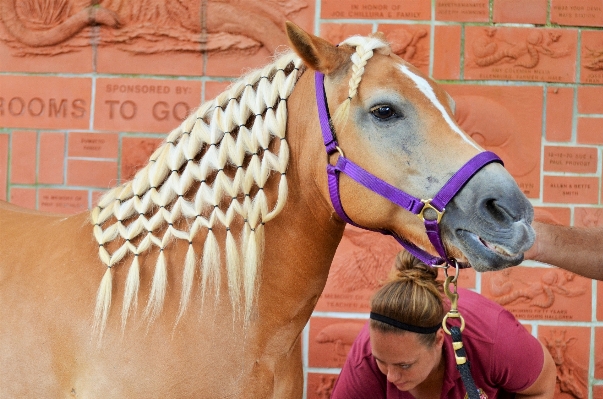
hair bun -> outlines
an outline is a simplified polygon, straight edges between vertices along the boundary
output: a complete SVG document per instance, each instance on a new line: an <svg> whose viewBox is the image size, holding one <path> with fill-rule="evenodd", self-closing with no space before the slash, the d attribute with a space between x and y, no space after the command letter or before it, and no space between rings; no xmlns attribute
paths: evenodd
<svg viewBox="0 0 603 399"><path fill-rule="evenodd" d="M437 269L427 265L404 249L397 254L395 263L396 277L401 279L426 280L436 280L438 275L438 271Z"/></svg>

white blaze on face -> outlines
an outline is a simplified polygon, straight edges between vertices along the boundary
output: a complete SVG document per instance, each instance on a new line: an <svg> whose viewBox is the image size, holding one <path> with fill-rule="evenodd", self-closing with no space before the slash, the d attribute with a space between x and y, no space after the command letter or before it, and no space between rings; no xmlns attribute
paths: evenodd
<svg viewBox="0 0 603 399"><path fill-rule="evenodd" d="M452 130L459 134L465 141L480 151L484 151L471 140L467 136L458 126L455 121L452 120L450 116L446 111L444 107L438 99L430 84L423 78L410 71L406 65L398 65L401 72L411 79L415 83L418 88L440 112Z"/></svg>

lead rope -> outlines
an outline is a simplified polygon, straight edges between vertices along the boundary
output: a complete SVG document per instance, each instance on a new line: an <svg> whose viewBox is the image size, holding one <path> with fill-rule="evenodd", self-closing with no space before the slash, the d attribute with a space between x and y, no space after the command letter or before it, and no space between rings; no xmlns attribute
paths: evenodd
<svg viewBox="0 0 603 399"><path fill-rule="evenodd" d="M450 299L451 307L449 311L445 316L442 322L443 330L452 337L452 345L454 350L456 363L467 394L464 398L473 399L481 399L481 395L474 382L470 369L470 363L463 345L461 332L465 329L465 321L458 309L458 296L457 285L459 270L456 260L452 260L456 268L456 272L454 276L448 276L447 268L444 268L446 279L444 285L444 289L446 296ZM449 330L446 323L449 318L456 318L460 319L461 327L451 326ZM454 290L449 289L452 284Z"/></svg>

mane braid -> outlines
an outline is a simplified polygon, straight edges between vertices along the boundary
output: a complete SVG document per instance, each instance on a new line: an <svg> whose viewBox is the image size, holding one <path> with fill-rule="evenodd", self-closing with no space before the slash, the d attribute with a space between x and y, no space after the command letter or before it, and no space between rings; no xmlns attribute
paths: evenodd
<svg viewBox="0 0 603 399"><path fill-rule="evenodd" d="M189 303L196 269L200 267L202 299L211 290L218 299L221 280L221 264L220 247L214 229L225 229L226 276L229 294L235 315L244 295L244 321L249 322L257 289L258 270L262 260L265 224L277 216L284 206L288 193L286 171L289 159L289 148L286 140L287 100L301 74L302 62L294 53L286 53L265 68L251 72L234 83L214 100L203 104L178 127L169 134L165 141L151 156L148 164L139 171L132 180L108 191L91 211L94 236L99 245L99 257L107 268L97 293L94 328L102 336L110 308L112 292L112 268L132 254L132 261L126 280L121 320L123 330L129 314L137 305L140 274L139 255L150 252L155 246L159 249L150 291L144 314L152 322L161 312L166 292L168 266L165 252L174 240L182 240L189 245L184 257L183 284L177 321L184 314ZM263 188L271 177L278 179L278 195L275 203L270 205ZM193 238L200 233L206 234L200 266L193 247ZM238 241L230 227L234 224L241 227Z"/></svg>

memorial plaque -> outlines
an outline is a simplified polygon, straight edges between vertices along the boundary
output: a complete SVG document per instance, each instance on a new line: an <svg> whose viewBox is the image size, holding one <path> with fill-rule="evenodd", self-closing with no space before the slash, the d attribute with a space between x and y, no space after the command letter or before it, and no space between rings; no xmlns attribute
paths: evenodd
<svg viewBox="0 0 603 399"><path fill-rule="evenodd" d="M46 188L38 188L38 209L47 212L63 214L71 214L80 212L88 208L88 192L84 190L52 189Z"/></svg>
<svg viewBox="0 0 603 399"><path fill-rule="evenodd" d="M572 138L574 92L574 88L558 87L547 87L547 93L546 116L546 137L548 141L552 141L569 142Z"/></svg>
<svg viewBox="0 0 603 399"><path fill-rule="evenodd" d="M309 367L334 368L341 368L344 364L351 347L358 334L368 320L368 314L366 319L348 319L332 318L312 317L310 322L308 362Z"/></svg>
<svg viewBox="0 0 603 399"><path fill-rule="evenodd" d="M6 192L8 177L8 157L9 135L7 134L0 134L0 200L7 200L7 192Z"/></svg>
<svg viewBox="0 0 603 399"><path fill-rule="evenodd" d="M603 144L603 118L599 118L579 117L578 119L577 130L577 142L580 144Z"/></svg>
<svg viewBox="0 0 603 399"><path fill-rule="evenodd" d="M574 226L579 227L599 227L603 226L603 208L593 207L585 208L587 207L575 207L574 214Z"/></svg>
<svg viewBox="0 0 603 399"><path fill-rule="evenodd" d="M64 184L65 141L65 134L60 132L40 132L40 144L38 162L38 183L45 184Z"/></svg>
<svg viewBox="0 0 603 399"><path fill-rule="evenodd" d="M333 44L338 44L347 38L354 35L368 36L372 31L372 23L360 24L321 23L320 28L320 36Z"/></svg>
<svg viewBox="0 0 603 399"><path fill-rule="evenodd" d="M135 79L119 78L113 79L107 78L98 78L96 85L94 128L100 130L146 132L168 133L175 128L201 103L201 82L176 80Z"/></svg>
<svg viewBox="0 0 603 399"><path fill-rule="evenodd" d="M572 0L551 0L551 6L550 10L551 14L551 22L561 25L580 26L591 26L600 27L603 23L603 2L600 0L582 0L578 1Z"/></svg>
<svg viewBox="0 0 603 399"><path fill-rule="evenodd" d="M571 209L564 207L534 207L534 220L545 223L558 225L562 225L569 226L571 218Z"/></svg>
<svg viewBox="0 0 603 399"><path fill-rule="evenodd" d="M430 38L429 29L424 25L390 24L382 24L378 26L378 31L383 32L390 43L392 52L422 71L428 76L429 70L430 48Z"/></svg>
<svg viewBox="0 0 603 399"><path fill-rule="evenodd" d="M587 204L598 204L599 182L597 177L578 177L556 176L544 176L543 198L544 202L550 203Z"/></svg>
<svg viewBox="0 0 603 399"><path fill-rule="evenodd" d="M104 161L69 159L67 161L67 184L74 186L81 186L107 188L114 187L117 182L117 161Z"/></svg>
<svg viewBox="0 0 603 399"><path fill-rule="evenodd" d="M83 129L88 128L90 111L91 85L91 78L75 78L36 76L0 76L0 125L6 128L13 127L20 127L50 129Z"/></svg>
<svg viewBox="0 0 603 399"><path fill-rule="evenodd" d="M36 188L29 188L11 187L10 192L10 203L26 208L31 209L36 209Z"/></svg>
<svg viewBox="0 0 603 399"><path fill-rule="evenodd" d="M11 167L10 180L12 184L35 184L36 180L37 146L37 133L30 131L13 131L11 143L11 152L10 161Z"/></svg>
<svg viewBox="0 0 603 399"><path fill-rule="evenodd" d="M397 253L402 249L395 239L378 233L360 229L347 224L342 240L337 249L325 288L317 303L316 311L369 312L369 298L380 286L394 266Z"/></svg>
<svg viewBox="0 0 603 399"><path fill-rule="evenodd" d="M603 84L603 31L599 30L595 31L581 31L581 65L580 82L582 83L595 84Z"/></svg>
<svg viewBox="0 0 603 399"><path fill-rule="evenodd" d="M595 327L595 367L594 378L599 379L603 379L603 327Z"/></svg>
<svg viewBox="0 0 603 399"><path fill-rule="evenodd" d="M598 165L598 148L581 147L545 146L544 151L544 171L555 172L584 173L596 173Z"/></svg>
<svg viewBox="0 0 603 399"><path fill-rule="evenodd" d="M538 328L538 338L548 350L553 358L557 369L556 393L555 398L588 398L588 377L590 350L590 327L558 326L546 326L540 325Z"/></svg>
<svg viewBox="0 0 603 399"><path fill-rule="evenodd" d="M321 18L328 19L387 19L410 20L431 20L431 5L429 1L421 0L391 0L387 1L379 0L322 0L321 5Z"/></svg>
<svg viewBox="0 0 603 399"><path fill-rule="evenodd" d="M470 22L489 22L489 0L439 0L436 2L435 15L436 20L445 21Z"/></svg>
<svg viewBox="0 0 603 399"><path fill-rule="evenodd" d="M603 101L600 100L603 99L603 87L599 86L578 86L578 114L603 114Z"/></svg>
<svg viewBox="0 0 603 399"><path fill-rule="evenodd" d="M547 14L548 0L498 0L493 3L493 21L496 23L514 23L537 24L545 25L547 21Z"/></svg>
<svg viewBox="0 0 603 399"><path fill-rule="evenodd" d="M524 267L519 266L499 271L482 274L482 295L502 305L520 320L591 321L591 280L557 268L546 268Z"/></svg>
<svg viewBox="0 0 603 399"><path fill-rule="evenodd" d="M121 171L120 177L122 181L126 181L132 179L137 171L147 164L153 152L159 147L163 140L159 138L147 137L122 137Z"/></svg>
<svg viewBox="0 0 603 399"><path fill-rule="evenodd" d="M69 144L68 155L70 157L108 158L118 158L118 133L96 133L70 132L68 144Z"/></svg>
<svg viewBox="0 0 603 399"><path fill-rule="evenodd" d="M543 95L542 88L537 87L519 86L448 85L444 85L445 90L455 99L456 109L455 117L461 128L475 140L482 147L498 154L505 163L505 167L514 178L525 195L531 198L538 198L540 194L540 165Z"/></svg>
<svg viewBox="0 0 603 399"><path fill-rule="evenodd" d="M577 30L572 29L524 28L465 26L465 79L486 80L508 80L550 82L574 82L576 72Z"/></svg>
<svg viewBox="0 0 603 399"><path fill-rule="evenodd" d="M332 390L335 382L339 374L333 374L319 373L309 372L307 375L307 399L330 399Z"/></svg>

